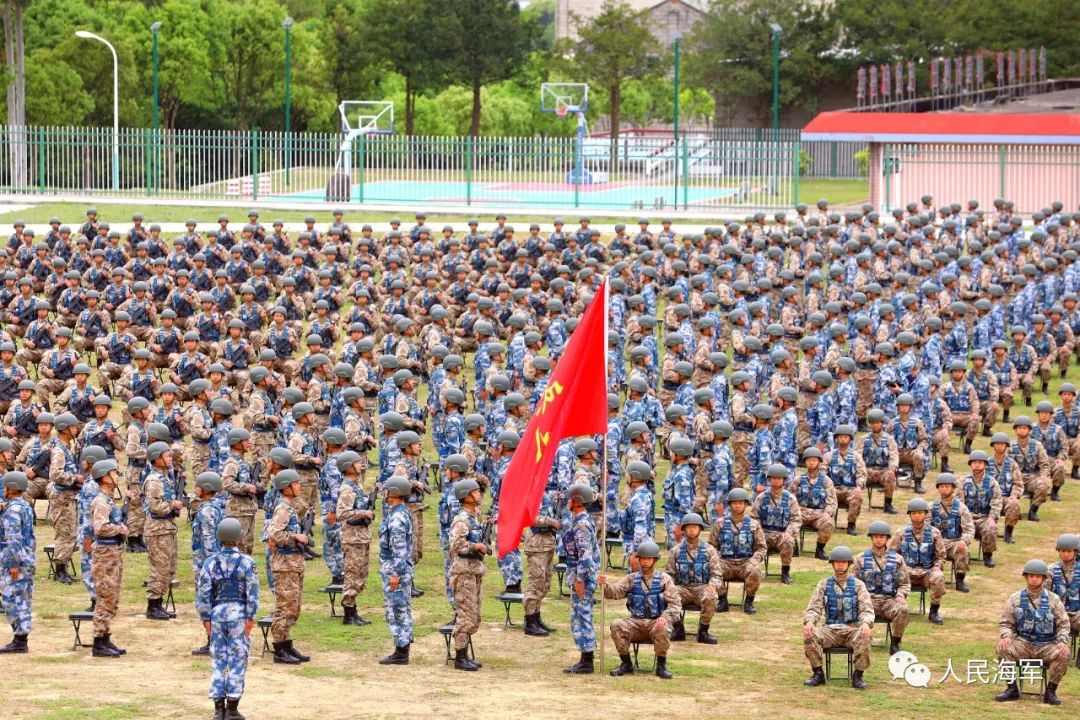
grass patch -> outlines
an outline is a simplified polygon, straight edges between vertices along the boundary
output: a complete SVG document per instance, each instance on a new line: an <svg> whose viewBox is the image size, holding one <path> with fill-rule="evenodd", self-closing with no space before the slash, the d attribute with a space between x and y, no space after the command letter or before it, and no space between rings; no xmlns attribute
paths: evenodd
<svg viewBox="0 0 1080 720"><path fill-rule="evenodd" d="M33 716L37 720L125 720L129 718L146 717L154 713L145 703L107 703L103 704L71 698L56 699L36 703L41 707L41 712Z"/></svg>

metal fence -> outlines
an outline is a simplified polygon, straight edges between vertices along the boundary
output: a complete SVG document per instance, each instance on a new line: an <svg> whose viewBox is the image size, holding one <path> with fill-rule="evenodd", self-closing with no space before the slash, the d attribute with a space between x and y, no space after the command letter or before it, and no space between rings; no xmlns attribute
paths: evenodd
<svg viewBox="0 0 1080 720"><path fill-rule="evenodd" d="M220 199L402 203L436 206L522 206L615 209L624 210L729 207L789 207L797 201L801 173L829 162L809 161L804 153L829 152L828 143L800 144L798 131L785 130L775 142L771 130L681 132L679 140L661 136L606 138L533 137L523 138L368 135L349 142L340 134L209 131L159 131L125 128L114 138L111 128L45 127L0 127L0 191L47 195L92 193L104 195ZM832 150L837 176L846 174L847 151ZM113 171L114 146L119 159Z"/></svg>

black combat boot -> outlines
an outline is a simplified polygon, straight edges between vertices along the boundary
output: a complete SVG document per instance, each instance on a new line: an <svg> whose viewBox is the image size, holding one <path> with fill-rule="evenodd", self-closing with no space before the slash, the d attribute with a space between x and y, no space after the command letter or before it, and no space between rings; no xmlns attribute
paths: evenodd
<svg viewBox="0 0 1080 720"><path fill-rule="evenodd" d="M743 606L743 612L749 615L756 614L757 610L754 606L754 596L748 596L744 599Z"/></svg>
<svg viewBox="0 0 1080 720"><path fill-rule="evenodd" d="M683 620L679 620L674 623L670 640L673 641L683 641L686 639L685 626Z"/></svg>
<svg viewBox="0 0 1080 720"><path fill-rule="evenodd" d="M285 642L285 651L302 663L310 661L310 656L301 653L293 646L293 641L291 639Z"/></svg>
<svg viewBox="0 0 1080 720"><path fill-rule="evenodd" d="M940 463L940 472L945 473L951 473L952 471L947 458L943 457Z"/></svg>
<svg viewBox="0 0 1080 720"><path fill-rule="evenodd" d="M814 555L815 559L823 561L827 561L827 556L824 551L825 544L818 542L820 543L816 543L815 551Z"/></svg>
<svg viewBox="0 0 1080 720"><path fill-rule="evenodd" d="M962 451L965 455L970 454L971 450L972 442L970 439L965 438L963 445L963 449Z"/></svg>
<svg viewBox="0 0 1080 720"><path fill-rule="evenodd" d="M12 642L7 645L0 648L0 653L8 654L9 653L18 653L20 654L28 652L27 635L23 634L15 634L13 638Z"/></svg>
<svg viewBox="0 0 1080 720"><path fill-rule="evenodd" d="M120 654L111 649L105 642L105 637L95 637L93 642L92 651L92 657L109 657L111 658L120 657Z"/></svg>
<svg viewBox="0 0 1080 720"><path fill-rule="evenodd" d="M173 615L164 609L161 598L147 600L146 618L152 620L169 620L173 619Z"/></svg>
<svg viewBox="0 0 1080 720"><path fill-rule="evenodd" d="M885 499L883 510L884 514L897 514L897 511L893 505L893 499L890 497Z"/></svg>
<svg viewBox="0 0 1080 720"><path fill-rule="evenodd" d="M359 615L355 606L343 606L344 614L342 622L344 625L361 626L368 624Z"/></svg>
<svg viewBox="0 0 1080 720"><path fill-rule="evenodd" d="M66 585L72 585L76 580L67 572L67 563L54 563L54 580Z"/></svg>
<svg viewBox="0 0 1080 720"><path fill-rule="evenodd" d="M1080 479L1080 466L1074 465L1071 470L1071 474L1070 475L1071 479Z"/></svg>
<svg viewBox="0 0 1080 720"><path fill-rule="evenodd" d="M208 636L206 644L198 648L191 651L191 655L196 656L209 656L210 652L210 639Z"/></svg>
<svg viewBox="0 0 1080 720"><path fill-rule="evenodd" d="M1057 502L1061 501L1060 494L1059 495L1060 487L1053 487L1049 496L1049 500Z"/></svg>
<svg viewBox="0 0 1080 720"><path fill-rule="evenodd" d="M726 595L718 598L716 612L719 613L724 613L729 612L729 601Z"/></svg>
<svg viewBox="0 0 1080 720"><path fill-rule="evenodd" d="M546 631L548 634L553 633L557 630L553 627L549 626L543 622L541 612L537 611L535 615L536 621L539 627Z"/></svg>
<svg viewBox="0 0 1080 720"><path fill-rule="evenodd" d="M901 647L902 637L893 635L890 645L890 649L889 653L890 657L900 651Z"/></svg>
<svg viewBox="0 0 1080 720"><path fill-rule="evenodd" d="M331 584L338 585L344 585L344 579L343 575L333 575L331 579Z"/></svg>
<svg viewBox="0 0 1080 720"><path fill-rule="evenodd" d="M395 646L393 653L379 660L379 664L384 665L405 665L409 664L409 659L410 645L399 647Z"/></svg>
<svg viewBox="0 0 1080 720"><path fill-rule="evenodd" d="M780 580L782 584L788 585L793 584L793 580L790 573L790 566L782 566L781 571L781 576Z"/></svg>
<svg viewBox="0 0 1080 720"><path fill-rule="evenodd" d="M804 681L804 685L810 687L815 687L823 685L827 682L826 681L822 667L816 667L812 669L812 674L808 679Z"/></svg>
<svg viewBox="0 0 1080 720"><path fill-rule="evenodd" d="M939 613L940 604L931 604L929 610L928 619L931 623L939 625L943 624L943 620Z"/></svg>
<svg viewBox="0 0 1080 720"><path fill-rule="evenodd" d="M226 708L225 698L214 698L214 705L215 709L214 716L214 720L224 720Z"/></svg>
<svg viewBox="0 0 1080 720"><path fill-rule="evenodd" d="M1012 701L1020 700L1020 691L1016 682L1010 682L1004 691L995 696L995 700L999 702Z"/></svg>
<svg viewBox="0 0 1080 720"><path fill-rule="evenodd" d="M673 679L672 673L667 669L666 662L666 656L657 656L656 658L655 675L662 679L668 680Z"/></svg>
<svg viewBox="0 0 1080 720"><path fill-rule="evenodd" d="M1060 705L1061 701L1056 694L1056 690L1058 686L1058 683L1049 682L1046 687L1043 698L1043 702L1050 705Z"/></svg>
<svg viewBox="0 0 1080 720"><path fill-rule="evenodd" d="M923 478L914 478L914 487L913 489L916 494L924 494L925 490L923 486Z"/></svg>
<svg viewBox="0 0 1080 720"><path fill-rule="evenodd" d="M1040 521L1038 515L1038 507L1032 506L1029 510L1027 517L1027 521L1038 522Z"/></svg>
<svg viewBox="0 0 1080 720"><path fill-rule="evenodd" d="M992 431L988 425L984 424L981 432L982 436L987 437L992 437Z"/></svg>
<svg viewBox="0 0 1080 720"><path fill-rule="evenodd" d="M468 648L462 648L464 649L457 650L454 664L454 668L458 670L469 671L476 671L480 669L479 665L475 663L468 658Z"/></svg>
<svg viewBox="0 0 1080 720"><path fill-rule="evenodd" d="M562 670L566 674L594 674L594 653L591 651L583 652L578 662Z"/></svg>
<svg viewBox="0 0 1080 720"><path fill-rule="evenodd" d="M1003 422L1007 424L1010 422L1010 409L1006 408L1003 412Z"/></svg>
<svg viewBox="0 0 1080 720"><path fill-rule="evenodd" d="M856 526L855 522L848 522L846 528L846 535L853 536L857 535Z"/></svg>
<svg viewBox="0 0 1080 720"><path fill-rule="evenodd" d="M225 720L245 720L245 716L238 711L239 698L228 698L226 701L226 705Z"/></svg>
<svg viewBox="0 0 1080 720"><path fill-rule="evenodd" d="M414 585L411 589L410 597L415 598L422 597L425 593L423 590L419 589Z"/></svg>
<svg viewBox="0 0 1080 720"><path fill-rule="evenodd" d="M1024 397L1025 404L1028 408L1032 406L1032 399L1030 394L1025 394Z"/></svg>
<svg viewBox="0 0 1080 720"><path fill-rule="evenodd" d="M127 543L127 548L129 552L136 553L145 553L149 551L143 541L142 536L133 536L128 538Z"/></svg>
<svg viewBox="0 0 1080 720"><path fill-rule="evenodd" d="M699 624L697 636L697 642L702 644L713 645L718 644L718 640L709 633L709 625L705 624Z"/></svg>
<svg viewBox="0 0 1080 720"><path fill-rule="evenodd" d="M105 646L107 647L121 656L125 655L127 651L123 648L119 647L112 642L111 637L111 633L106 633L103 638Z"/></svg>
<svg viewBox="0 0 1080 720"><path fill-rule="evenodd" d="M96 607L96 597L92 598L91 599L91 603L89 607L85 612L93 613L95 611Z"/></svg>
<svg viewBox="0 0 1080 720"><path fill-rule="evenodd" d="M991 568L995 567L996 563L993 559L993 553L989 552L984 552L983 559L983 563L986 568Z"/></svg>
<svg viewBox="0 0 1080 720"><path fill-rule="evenodd" d="M538 625L536 613L535 614L525 616L524 634L529 636L544 637L548 636L550 634Z"/></svg>
<svg viewBox="0 0 1080 720"><path fill-rule="evenodd" d="M1014 526L1006 526L1003 539L1006 544L1012 544L1016 541L1013 538Z"/></svg>
<svg viewBox="0 0 1080 720"><path fill-rule="evenodd" d="M629 654L620 655L621 664L609 673L612 676L618 677L635 673L634 672L634 668Z"/></svg>
<svg viewBox="0 0 1080 720"><path fill-rule="evenodd" d="M855 670L852 675L851 682L852 687L859 690L864 690L867 686L863 678L863 670Z"/></svg>
<svg viewBox="0 0 1080 720"><path fill-rule="evenodd" d="M273 642L273 662L280 664L300 664L300 660L290 654L286 648L288 642Z"/></svg>
<svg viewBox="0 0 1080 720"><path fill-rule="evenodd" d="M521 584L522 583L519 582L515 583L506 585L505 593L512 594L522 594Z"/></svg>
<svg viewBox="0 0 1080 720"><path fill-rule="evenodd" d="M969 592L969 587L965 584L966 573L957 572L956 577L955 588L958 592L967 593Z"/></svg>
<svg viewBox="0 0 1080 720"><path fill-rule="evenodd" d="M1041 392L1045 395L1048 391L1048 381L1046 380L1042 380L1041 385Z"/></svg>

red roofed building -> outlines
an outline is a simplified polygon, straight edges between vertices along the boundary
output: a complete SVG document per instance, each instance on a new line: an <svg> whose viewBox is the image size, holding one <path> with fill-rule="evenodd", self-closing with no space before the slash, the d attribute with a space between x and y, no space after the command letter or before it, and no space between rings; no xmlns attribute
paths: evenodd
<svg viewBox="0 0 1080 720"><path fill-rule="evenodd" d="M991 208L994 197L1013 199L1018 212L1029 213L1049 205L1052 200L1061 200L1069 210L1080 206L1080 114L984 114L969 112L939 113L871 113L840 111L821 113L802 130L802 141L856 141L869 143L870 202L888 211L931 193L938 202L963 202L976 198L982 208Z"/></svg>

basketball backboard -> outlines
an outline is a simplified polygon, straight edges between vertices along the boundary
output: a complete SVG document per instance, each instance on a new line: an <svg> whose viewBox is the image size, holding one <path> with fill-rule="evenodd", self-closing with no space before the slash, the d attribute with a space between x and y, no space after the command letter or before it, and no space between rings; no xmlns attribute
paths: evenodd
<svg viewBox="0 0 1080 720"><path fill-rule="evenodd" d="M542 83L541 88L540 106L542 112L554 114L561 118L587 112L588 107L589 85L582 83Z"/></svg>
<svg viewBox="0 0 1080 720"><path fill-rule="evenodd" d="M341 131L354 137L363 134L392 134L394 130L394 110L392 101L342 101L338 107Z"/></svg>

